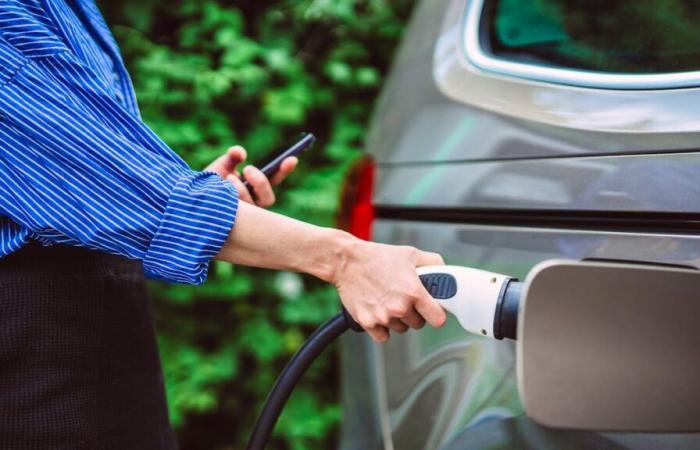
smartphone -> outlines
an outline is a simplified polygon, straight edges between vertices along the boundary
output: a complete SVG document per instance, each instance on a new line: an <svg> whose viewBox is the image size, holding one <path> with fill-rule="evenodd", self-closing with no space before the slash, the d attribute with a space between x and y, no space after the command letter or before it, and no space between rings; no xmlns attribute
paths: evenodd
<svg viewBox="0 0 700 450"><path fill-rule="evenodd" d="M291 145L283 147L282 149L272 155L260 170L269 178L276 173L279 169L283 160L287 158L287 157L296 156L309 149L315 143L316 139L312 133L302 133L301 138ZM247 181L243 180L245 186L252 192L252 187Z"/></svg>

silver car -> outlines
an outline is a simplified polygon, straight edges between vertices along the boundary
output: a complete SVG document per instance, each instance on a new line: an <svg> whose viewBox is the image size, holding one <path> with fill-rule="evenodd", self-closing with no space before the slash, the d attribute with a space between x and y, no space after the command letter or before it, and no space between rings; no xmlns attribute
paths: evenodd
<svg viewBox="0 0 700 450"><path fill-rule="evenodd" d="M441 253L450 264L474 267L522 278L538 263L555 258L579 259L590 258L700 266L700 2L636 0L423 0L417 5L383 93L378 101L367 146L368 160L355 171L345 206L347 224L356 234L391 244L406 244ZM610 433L556 430L538 425L524 414L515 378L515 344L466 334L452 317L443 329L424 329L393 337L387 345L375 345L363 334L343 338L343 420L342 449L452 450L463 449L700 449L700 435L692 433Z"/></svg>

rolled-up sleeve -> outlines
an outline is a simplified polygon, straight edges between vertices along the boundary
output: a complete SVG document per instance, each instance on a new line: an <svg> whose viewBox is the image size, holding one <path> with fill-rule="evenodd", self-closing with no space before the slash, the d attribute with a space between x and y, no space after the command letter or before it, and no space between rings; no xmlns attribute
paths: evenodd
<svg viewBox="0 0 700 450"><path fill-rule="evenodd" d="M194 172L137 117L127 111L92 77L87 69L60 55L39 61L28 61L0 85L0 213L28 231L30 237L47 245L58 243L87 247L142 260L146 276L176 282L198 284L206 279L208 263L220 250L234 224L238 203L238 194L233 185L212 172Z"/></svg>

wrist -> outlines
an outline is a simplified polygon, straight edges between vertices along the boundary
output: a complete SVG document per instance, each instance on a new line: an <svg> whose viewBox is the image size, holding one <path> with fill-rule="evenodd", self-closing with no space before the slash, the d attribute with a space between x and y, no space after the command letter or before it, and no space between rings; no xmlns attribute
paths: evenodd
<svg viewBox="0 0 700 450"><path fill-rule="evenodd" d="M357 245L363 242L347 232L335 229L328 228L324 228L322 234L315 246L319 251L312 265L312 269L309 273L324 281L332 284L336 284L348 261L356 250Z"/></svg>

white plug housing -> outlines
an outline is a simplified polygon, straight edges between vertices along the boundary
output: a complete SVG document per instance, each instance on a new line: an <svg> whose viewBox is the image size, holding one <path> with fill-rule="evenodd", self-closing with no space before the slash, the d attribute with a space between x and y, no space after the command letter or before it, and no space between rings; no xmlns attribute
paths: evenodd
<svg viewBox="0 0 700 450"><path fill-rule="evenodd" d="M461 326L469 332L494 338L494 321L499 299L507 283L513 278L505 275L466 267L444 265L442 266L425 266L417 268L418 275L439 274L448 274L455 278L456 284L454 295L448 298L436 298L437 302L446 310L456 316Z"/></svg>

